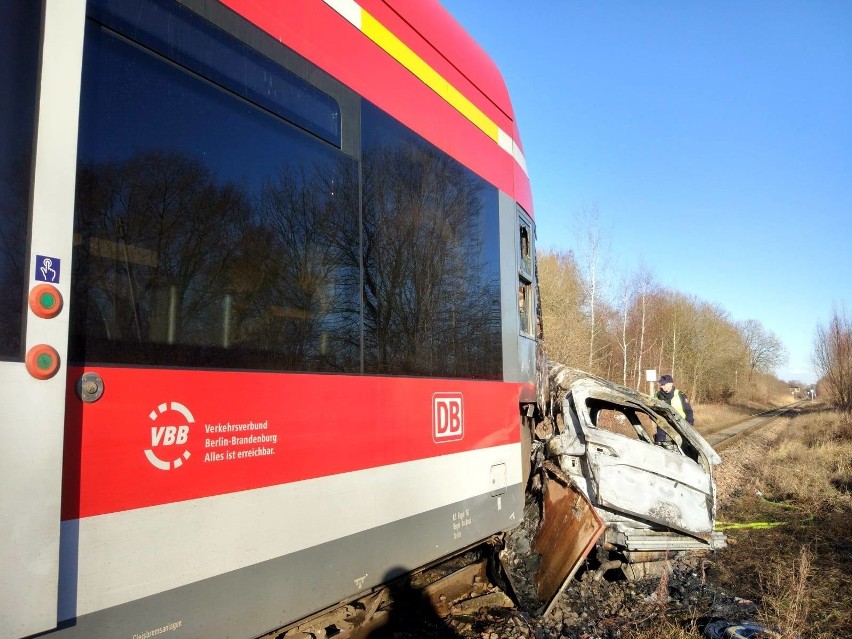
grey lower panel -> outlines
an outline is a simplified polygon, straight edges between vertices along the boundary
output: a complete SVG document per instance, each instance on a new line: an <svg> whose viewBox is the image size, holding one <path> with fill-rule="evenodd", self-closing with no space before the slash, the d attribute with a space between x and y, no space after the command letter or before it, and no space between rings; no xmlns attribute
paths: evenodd
<svg viewBox="0 0 852 639"><path fill-rule="evenodd" d="M46 634L52 637L91 639L226 639L249 639L304 617L359 592L384 582L520 523L524 504L523 485L510 486L501 496L482 495L295 553L75 619L68 625ZM330 526L335 514L329 513Z"/></svg>

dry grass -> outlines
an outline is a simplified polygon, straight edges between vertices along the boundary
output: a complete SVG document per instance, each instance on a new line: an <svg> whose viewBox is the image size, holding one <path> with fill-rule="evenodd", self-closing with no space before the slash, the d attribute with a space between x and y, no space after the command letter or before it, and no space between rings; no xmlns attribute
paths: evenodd
<svg viewBox="0 0 852 639"><path fill-rule="evenodd" d="M760 574L760 584L763 595L762 603L764 615L769 619L774 620L783 636L796 637L808 624L808 616L813 592L810 586L811 569L813 557L810 549L802 546L798 560L792 563L780 562L774 565L764 573Z"/></svg>
<svg viewBox="0 0 852 639"><path fill-rule="evenodd" d="M783 524L776 527L728 532L730 547L719 552L711 578L731 592L760 602L764 621L778 628L784 637L808 639L833 639L837 637L852 637L852 590L849 576L852 572L852 492L852 424L831 411L802 413L794 418L781 420L726 450L717 473L717 484L721 519L733 522L766 522Z"/></svg>
<svg viewBox="0 0 852 639"><path fill-rule="evenodd" d="M700 404L693 406L696 421L696 429L701 433L706 435L717 431L767 410L767 407L737 404Z"/></svg>
<svg viewBox="0 0 852 639"><path fill-rule="evenodd" d="M701 639L702 635L694 625L684 628L681 624L664 617L657 622L652 627L638 633L630 635L630 639Z"/></svg>
<svg viewBox="0 0 852 639"><path fill-rule="evenodd" d="M783 420L768 432L755 444L765 458L763 462L747 457L746 470L752 473L757 487L766 499L778 503L788 503L815 515L839 509L852 509L852 423L832 412L826 411L821 413L807 414ZM726 461L733 456L724 454ZM737 459L742 465L743 459Z"/></svg>
<svg viewBox="0 0 852 639"><path fill-rule="evenodd" d="M695 414L697 430L703 434L710 434L764 412L790 403L795 400L789 396L774 397L769 401L741 400L736 402L724 404L698 404L693 406Z"/></svg>

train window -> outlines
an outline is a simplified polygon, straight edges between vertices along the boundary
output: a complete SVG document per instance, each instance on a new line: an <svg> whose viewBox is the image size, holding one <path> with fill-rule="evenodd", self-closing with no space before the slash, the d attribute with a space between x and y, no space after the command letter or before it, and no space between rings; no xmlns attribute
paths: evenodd
<svg viewBox="0 0 852 639"><path fill-rule="evenodd" d="M0 65L0 141L0 360L22 360L22 342L27 271L26 255L34 125L35 119L42 3L29 0L4 0L0 5L0 59L6 62Z"/></svg>
<svg viewBox="0 0 852 639"><path fill-rule="evenodd" d="M533 335L533 326L534 304L532 280L533 264L532 232L531 225L522 218L518 221L517 252L519 280L518 289L519 325L520 333L528 336Z"/></svg>
<svg viewBox="0 0 852 639"><path fill-rule="evenodd" d="M532 269L532 252L531 231L529 226L522 221L519 225L519 268L527 277L531 279Z"/></svg>
<svg viewBox="0 0 852 639"><path fill-rule="evenodd" d="M519 315L520 329L521 333L528 335L532 334L532 285L521 278L519 282L518 291Z"/></svg>
<svg viewBox="0 0 852 639"><path fill-rule="evenodd" d="M364 210L363 215L365 371L375 373L500 379L502 374L497 190L444 153L368 103L362 107Z"/></svg>
<svg viewBox="0 0 852 639"><path fill-rule="evenodd" d="M187 67L205 78L281 117L328 142L341 147L341 119L338 103L331 97L224 32L211 28L191 12L165 0L124 0L120 3L97 0L87 9L91 18L107 24L116 31L130 37L140 45L153 49L176 64Z"/></svg>
<svg viewBox="0 0 852 639"><path fill-rule="evenodd" d="M222 86L93 21L87 26L80 117L70 353L72 361L155 365L307 371L360 372L360 284L357 162L330 145ZM198 34L213 28L200 21L186 57L207 44ZM219 50L220 55L242 56L248 52ZM222 60L223 68L241 64Z"/></svg>

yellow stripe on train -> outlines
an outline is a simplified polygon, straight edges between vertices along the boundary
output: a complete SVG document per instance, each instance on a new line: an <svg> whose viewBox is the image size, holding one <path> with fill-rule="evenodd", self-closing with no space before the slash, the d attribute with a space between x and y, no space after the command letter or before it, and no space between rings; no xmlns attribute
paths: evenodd
<svg viewBox="0 0 852 639"><path fill-rule="evenodd" d="M527 171L525 159L511 137L425 61L388 29L353 0L323 0L332 8L430 88L514 158L525 172Z"/></svg>

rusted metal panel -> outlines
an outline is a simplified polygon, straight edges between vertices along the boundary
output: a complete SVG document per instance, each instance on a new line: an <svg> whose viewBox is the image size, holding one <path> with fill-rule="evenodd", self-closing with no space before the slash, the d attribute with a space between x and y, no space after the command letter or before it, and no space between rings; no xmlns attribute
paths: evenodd
<svg viewBox="0 0 852 639"><path fill-rule="evenodd" d="M605 524L585 495L570 482L548 475L543 496L543 515L541 524L532 544L532 550L540 556L539 569L535 576L535 586L541 600L547 603L544 613L548 612L557 598L605 529Z"/></svg>

